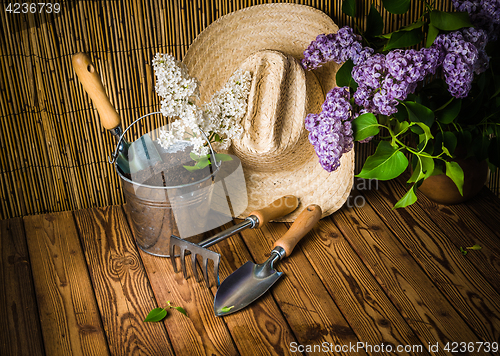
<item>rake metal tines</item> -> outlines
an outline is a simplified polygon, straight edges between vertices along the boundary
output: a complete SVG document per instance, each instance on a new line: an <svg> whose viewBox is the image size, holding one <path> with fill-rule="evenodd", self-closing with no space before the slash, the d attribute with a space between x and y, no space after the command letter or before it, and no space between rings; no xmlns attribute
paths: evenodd
<svg viewBox="0 0 500 356"><path fill-rule="evenodd" d="M210 282L208 274L208 260L212 260L214 265L213 267L215 280L217 287L220 285L219 276L219 270L220 254L188 241L184 240L172 235L170 241L170 257L175 274L179 272L175 258L176 258L175 251L175 246L180 247L180 255L179 253L181 267L184 278L187 279L187 270L185 258L187 254L191 254L191 264L194 276L196 281L200 283L200 279L197 267L197 257L199 254L202 258L202 269L204 278L206 282L207 288L210 288Z"/></svg>

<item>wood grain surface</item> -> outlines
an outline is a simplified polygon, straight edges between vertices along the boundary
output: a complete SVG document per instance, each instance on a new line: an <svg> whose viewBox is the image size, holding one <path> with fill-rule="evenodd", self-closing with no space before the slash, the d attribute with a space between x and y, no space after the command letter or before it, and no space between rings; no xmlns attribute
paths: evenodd
<svg viewBox="0 0 500 356"><path fill-rule="evenodd" d="M379 185L379 189L376 193L372 191L363 192L369 202L378 212L379 216L399 239L408 251L419 264L468 324L483 341L499 340L500 336L500 313L498 309L500 296L497 292L478 270L474 264L462 254L440 227L430 222L428 216L420 205L415 204L403 209L391 209L404 191L401 185L393 182L386 182Z"/></svg>
<svg viewBox="0 0 500 356"><path fill-rule="evenodd" d="M21 217L9 220L0 220L0 280L3 287L0 294L0 331L0 355L44 355L43 342L37 304L34 291L32 271L23 223Z"/></svg>
<svg viewBox="0 0 500 356"><path fill-rule="evenodd" d="M146 355L169 355L173 353L167 333L163 324L159 323L147 323L143 322L148 313L158 305L154 298L147 276L121 207L117 206L112 206L107 208L82 210L76 212L75 217L80 234L87 264L91 267L89 272L92 279L95 295L110 348L111 354L116 355L141 354Z"/></svg>
<svg viewBox="0 0 500 356"><path fill-rule="evenodd" d="M379 182L378 186L355 191L346 205L334 214L321 220L298 244L292 254L274 267L284 275L263 296L242 310L224 317L215 317L213 303L216 290L214 277L210 274L211 288L207 288L204 280L196 281L188 264L188 279L174 272L169 259L149 255L137 247L123 205L32 216L0 222L1 261L0 266L0 311L6 316L0 320L0 355L6 355L261 355L448 355L446 343L461 342L476 349L455 353L462 355L497 355L492 351L500 336L500 302L498 269L499 249L496 212L500 211L500 200L486 192L470 203L447 207L436 205L420 195L417 203L405 209L391 209L405 189L401 182ZM261 263L269 257L273 244L290 229L290 224L270 223L260 229L247 229L209 248L221 255L219 278L223 280L247 261ZM164 321L155 323L143 322L153 308L167 306L168 301L185 309L188 317L170 308ZM458 248L478 243L483 248L463 255ZM490 343L490 350L477 350L481 342ZM231 222L206 234L211 235L231 226ZM430 349L430 345L439 345L438 349Z"/></svg>
<svg viewBox="0 0 500 356"><path fill-rule="evenodd" d="M108 346L95 300L86 262L83 256L73 217L71 211L63 213L31 216L24 218L27 239L42 330L45 348L47 355L105 355L109 354Z"/></svg>

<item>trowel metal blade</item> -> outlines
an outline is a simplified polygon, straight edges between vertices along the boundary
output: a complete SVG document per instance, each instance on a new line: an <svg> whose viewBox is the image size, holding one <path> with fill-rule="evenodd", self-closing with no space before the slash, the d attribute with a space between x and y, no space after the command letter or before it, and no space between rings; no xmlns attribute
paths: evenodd
<svg viewBox="0 0 500 356"><path fill-rule="evenodd" d="M282 276L283 272L279 272L273 269L266 268L265 263L257 265L249 260L223 281L218 290L214 302L214 311L216 316L225 316L238 311L244 308L260 297Z"/></svg>
<svg viewBox="0 0 500 356"><path fill-rule="evenodd" d="M129 161L130 173L133 174L144 169L148 167L154 166L157 162L161 162L162 160L149 134L145 134L131 144L128 151L128 157Z"/></svg>

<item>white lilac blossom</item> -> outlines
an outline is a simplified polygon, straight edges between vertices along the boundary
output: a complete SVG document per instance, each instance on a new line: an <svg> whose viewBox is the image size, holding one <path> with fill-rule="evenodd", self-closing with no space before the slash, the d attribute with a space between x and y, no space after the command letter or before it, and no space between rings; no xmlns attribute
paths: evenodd
<svg viewBox="0 0 500 356"><path fill-rule="evenodd" d="M350 98L350 94L347 87L335 87L326 95L326 99L322 106L322 110L320 114L308 114L305 120L305 127L309 132L309 140L313 144L321 166L327 171L331 172L337 169L340 165L340 159L343 154L348 152L353 148L352 114L352 109L349 102Z"/></svg>
<svg viewBox="0 0 500 356"><path fill-rule="evenodd" d="M153 61L154 68L157 80L156 85L156 90L161 99L161 113L168 117L177 117L178 119L172 122L168 131L160 130L158 142L163 148L167 149L172 145L188 136L193 146L193 153L200 155L208 154L208 147L204 146L205 141L200 133L200 129L210 134L217 134L223 142L226 147L231 139L240 137L243 131L241 120L246 112L251 78L250 72L238 70L232 75L224 87L218 92L213 95L211 102L199 107L195 104L199 96L198 83L196 79L189 76L188 71L184 64L168 54L157 54Z"/></svg>
<svg viewBox="0 0 500 356"><path fill-rule="evenodd" d="M227 148L231 139L237 139L241 137L243 133L243 128L241 121L247 110L247 101L250 89L251 77L250 71L237 70L229 79L223 88L212 96L210 103L203 105L204 122L203 126L205 131L217 133L222 140L221 148Z"/></svg>

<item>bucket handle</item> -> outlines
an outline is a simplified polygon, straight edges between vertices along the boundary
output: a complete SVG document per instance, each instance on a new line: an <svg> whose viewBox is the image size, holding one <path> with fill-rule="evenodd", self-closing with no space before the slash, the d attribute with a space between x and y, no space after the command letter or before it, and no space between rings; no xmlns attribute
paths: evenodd
<svg viewBox="0 0 500 356"><path fill-rule="evenodd" d="M119 137L115 150L111 157L108 156L108 161L111 165L115 162L119 154L120 148L122 147L122 143L129 145L124 138L125 135L130 128L136 123L146 117L157 114L161 114L161 112L152 112L154 113L149 113L137 119L133 122L123 131ZM222 161L219 161L217 164L215 153L211 144L207 136L202 129L198 127L198 128L205 139L208 143L211 153L216 170L219 168Z"/></svg>

